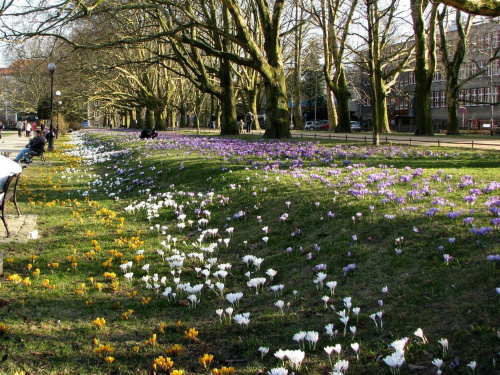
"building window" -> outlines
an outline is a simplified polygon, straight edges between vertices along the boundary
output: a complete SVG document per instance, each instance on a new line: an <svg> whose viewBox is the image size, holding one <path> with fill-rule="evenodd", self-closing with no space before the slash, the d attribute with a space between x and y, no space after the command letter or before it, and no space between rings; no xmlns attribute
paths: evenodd
<svg viewBox="0 0 500 375"><path fill-rule="evenodd" d="M444 75L439 71L435 71L433 79L434 82L443 82L444 80Z"/></svg>
<svg viewBox="0 0 500 375"><path fill-rule="evenodd" d="M93 113L93 117L96 118L98 118L100 115L99 111L94 111Z"/></svg>
<svg viewBox="0 0 500 375"><path fill-rule="evenodd" d="M95 108L96 107L99 107L99 101L97 100L95 100L93 104Z"/></svg>
<svg viewBox="0 0 500 375"><path fill-rule="evenodd" d="M441 107L446 107L446 93L445 91L441 91L440 94L440 103Z"/></svg>

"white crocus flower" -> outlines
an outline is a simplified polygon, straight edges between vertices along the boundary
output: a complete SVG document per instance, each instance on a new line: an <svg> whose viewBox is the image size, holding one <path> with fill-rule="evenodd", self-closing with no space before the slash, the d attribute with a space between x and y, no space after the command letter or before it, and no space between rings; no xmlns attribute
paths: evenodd
<svg viewBox="0 0 500 375"><path fill-rule="evenodd" d="M281 314L283 315L283 309L284 305L285 305L283 300L279 300L277 301L273 304L281 310Z"/></svg>
<svg viewBox="0 0 500 375"><path fill-rule="evenodd" d="M327 303L329 302L330 298L329 296L324 296L321 298L324 303L324 304L325 309L329 308L328 307Z"/></svg>
<svg viewBox="0 0 500 375"><path fill-rule="evenodd" d="M301 347L301 343L306 337L307 333L303 331L297 332L299 333L294 334L293 339L295 341L299 344L299 348Z"/></svg>
<svg viewBox="0 0 500 375"><path fill-rule="evenodd" d="M266 272L266 276L267 274L272 282L273 278L277 273L278 272L273 269L268 269Z"/></svg>
<svg viewBox="0 0 500 375"><path fill-rule="evenodd" d="M357 330L355 326L351 326L349 327L351 332L353 335L352 340L354 340L356 333Z"/></svg>
<svg viewBox="0 0 500 375"><path fill-rule="evenodd" d="M441 369L444 363L444 361L442 359L436 358L434 360L433 358L432 364L436 366L438 369L439 370Z"/></svg>
<svg viewBox="0 0 500 375"><path fill-rule="evenodd" d="M414 333L414 335L422 339L422 341L424 344L427 343L427 339L424 334L422 329L420 328L418 328Z"/></svg>
<svg viewBox="0 0 500 375"><path fill-rule="evenodd" d="M347 316L345 317L344 317L340 319L341 321L344 325L344 336L345 338L348 323L349 321L349 317Z"/></svg>
<svg viewBox="0 0 500 375"><path fill-rule="evenodd" d="M442 338L437 342L442 345L443 349L443 357L447 357L446 356L448 349L449 344L447 339L446 338Z"/></svg>
<svg viewBox="0 0 500 375"><path fill-rule="evenodd" d="M219 317L220 323L222 323L222 319L224 311L222 310L224 309L217 309L216 312Z"/></svg>
<svg viewBox="0 0 500 375"><path fill-rule="evenodd" d="M286 375L288 374L288 370L284 368L274 368L267 372L268 375Z"/></svg>
<svg viewBox="0 0 500 375"><path fill-rule="evenodd" d="M305 337L306 341L310 342L309 343L310 349L311 347L314 351L315 350L317 341L319 340L319 333L315 331L308 331Z"/></svg>
<svg viewBox="0 0 500 375"><path fill-rule="evenodd" d="M258 349L261 354L261 358L262 358L269 352L269 348L267 347L259 347L259 349Z"/></svg>
<svg viewBox="0 0 500 375"><path fill-rule="evenodd" d="M377 331L378 329L378 324L376 318L376 314L372 314L368 316L374 321Z"/></svg>
<svg viewBox="0 0 500 375"><path fill-rule="evenodd" d="M360 347L359 343L352 343L351 346L351 348L355 351L358 362L359 360L359 353Z"/></svg>
<svg viewBox="0 0 500 375"><path fill-rule="evenodd" d="M390 347L394 348L397 353L401 353L404 354L404 350L406 345L407 344L409 339L406 337L399 340L393 341L390 345Z"/></svg>
<svg viewBox="0 0 500 375"><path fill-rule="evenodd" d="M335 289L337 285L337 282L335 281L328 281L326 284L326 285L330 290L331 296L334 296L335 292Z"/></svg>
<svg viewBox="0 0 500 375"><path fill-rule="evenodd" d="M335 344L337 345L333 346L333 350L337 353L338 357L338 359L340 359L340 355L342 351L342 349L341 344Z"/></svg>
<svg viewBox="0 0 500 375"><path fill-rule="evenodd" d="M286 352L281 349L278 350L278 351L274 353L274 356L282 361L282 362L284 366L284 359L286 356Z"/></svg>
<svg viewBox="0 0 500 375"><path fill-rule="evenodd" d="M287 350L286 352L286 356L289 360L293 368L298 370L299 369L301 364L305 357L305 352L304 352L300 350Z"/></svg>
<svg viewBox="0 0 500 375"><path fill-rule="evenodd" d="M468 366L472 371L473 375L474 373L477 365L476 361L471 361L471 362L467 364L467 368Z"/></svg>
<svg viewBox="0 0 500 375"><path fill-rule="evenodd" d="M349 361L345 360L340 360L336 362L334 366L334 371L341 373L343 373L348 370L349 365Z"/></svg>

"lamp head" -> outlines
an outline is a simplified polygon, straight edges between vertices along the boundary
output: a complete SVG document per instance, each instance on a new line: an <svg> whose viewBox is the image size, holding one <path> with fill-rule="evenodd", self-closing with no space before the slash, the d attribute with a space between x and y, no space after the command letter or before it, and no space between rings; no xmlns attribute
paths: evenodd
<svg viewBox="0 0 500 375"><path fill-rule="evenodd" d="M48 69L51 73L52 72L56 69L56 64L51 62L51 63L48 64Z"/></svg>
<svg viewBox="0 0 500 375"><path fill-rule="evenodd" d="M60 97L58 96L61 96L61 92L60 91L56 91L55 95L56 93L56 96Z"/></svg>

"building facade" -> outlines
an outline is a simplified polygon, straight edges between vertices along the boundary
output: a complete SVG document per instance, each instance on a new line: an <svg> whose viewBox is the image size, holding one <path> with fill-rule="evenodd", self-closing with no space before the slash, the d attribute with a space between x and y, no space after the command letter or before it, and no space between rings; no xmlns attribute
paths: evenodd
<svg viewBox="0 0 500 375"><path fill-rule="evenodd" d="M460 91L457 114L460 118L460 130L485 130L498 129L500 122L500 108L499 104L500 94L500 24L495 20L473 25L468 40L467 54L461 67L459 77L462 84ZM391 130L401 132L412 132L416 130L414 107L415 97L415 76L413 71L401 73L397 82L388 98L388 114ZM431 88L431 103L432 119L436 133L445 130L448 122L445 72L438 49L437 65ZM371 125L371 112L369 94L364 100L356 100L351 109L367 128ZM363 92L369 92L368 79L362 79ZM450 31L447 39L452 40L457 31Z"/></svg>

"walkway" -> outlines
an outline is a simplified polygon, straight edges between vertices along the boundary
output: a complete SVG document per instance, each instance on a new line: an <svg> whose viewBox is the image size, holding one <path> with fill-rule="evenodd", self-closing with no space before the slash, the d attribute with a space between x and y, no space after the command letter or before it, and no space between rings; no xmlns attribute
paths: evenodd
<svg viewBox="0 0 500 375"><path fill-rule="evenodd" d="M38 215L22 215L18 217L13 203L9 201L6 205L6 219L11 233L10 237L6 237L6 232L3 223L0 219L0 244L4 244L12 242L19 243L26 243L30 238L30 233L35 229ZM20 150L24 148L29 141L29 138L25 137L18 137L17 131L8 131L2 130L2 139L0 139L0 154L10 153L9 158L14 159L20 151Z"/></svg>
<svg viewBox="0 0 500 375"><path fill-rule="evenodd" d="M401 135L384 134L380 134L380 140L381 144L393 143L426 146L455 147L461 148L480 149L500 150L500 139L498 136L479 138L471 138L447 136L443 135L427 136ZM340 133L320 132L292 131L293 138L303 138L326 139L352 141L362 141L368 144L372 144L372 133L352 133L344 134Z"/></svg>

